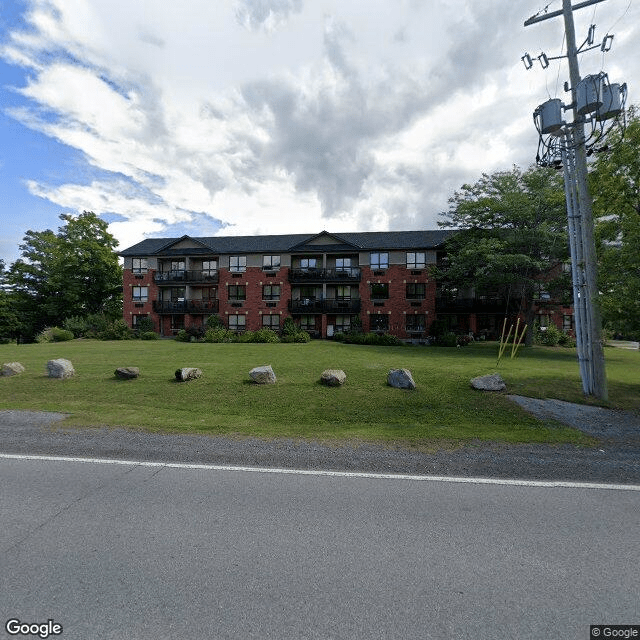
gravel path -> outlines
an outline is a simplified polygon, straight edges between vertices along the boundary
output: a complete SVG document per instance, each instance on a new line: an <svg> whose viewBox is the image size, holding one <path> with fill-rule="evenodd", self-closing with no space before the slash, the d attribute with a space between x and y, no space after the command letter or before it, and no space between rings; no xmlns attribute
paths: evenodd
<svg viewBox="0 0 640 640"><path fill-rule="evenodd" d="M543 420L551 418L580 429L599 440L598 447L589 448L566 445L511 445L476 441L454 450L423 451L399 446L348 442L331 443L289 439L265 440L254 438L215 437L196 435L161 434L115 428L74 428L61 425L64 414L16 411L0 411L0 453L52 455L175 462L185 462L243 466L264 466L297 469L313 469L450 476L508 478L640 484L640 417L631 413L550 400L539 400L510 395L513 400Z"/></svg>

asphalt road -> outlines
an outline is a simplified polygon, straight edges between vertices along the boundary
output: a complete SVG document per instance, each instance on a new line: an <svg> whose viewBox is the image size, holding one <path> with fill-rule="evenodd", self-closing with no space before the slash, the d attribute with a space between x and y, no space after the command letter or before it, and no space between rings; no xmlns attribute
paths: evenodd
<svg viewBox="0 0 640 640"><path fill-rule="evenodd" d="M588 639L590 624L639 623L640 492L632 489L522 486L407 479L266 473L178 467L0 458L1 637L12 637L3 628L11 617L28 623L52 620L63 628L62 640L199 638L270 639L454 639Z"/></svg>

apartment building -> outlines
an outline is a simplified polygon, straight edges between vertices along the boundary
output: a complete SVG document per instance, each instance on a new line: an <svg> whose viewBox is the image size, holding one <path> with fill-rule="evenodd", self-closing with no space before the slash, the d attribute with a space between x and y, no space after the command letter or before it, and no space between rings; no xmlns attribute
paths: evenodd
<svg viewBox="0 0 640 640"><path fill-rule="evenodd" d="M169 336L184 328L203 325L209 316L217 314L226 326L234 331L255 330L266 327L279 331L286 316L315 337L327 338L360 322L364 331L388 332L402 339L419 339L426 336L436 313L436 284L430 272L452 230L399 232L331 233L232 237L212 237L150 238L120 252L124 260L124 319L133 329L141 317L150 316L159 334Z"/></svg>
<svg viewBox="0 0 640 640"><path fill-rule="evenodd" d="M470 333L490 339L499 338L506 316L510 325L520 314L520 299L500 292L461 290L452 295L437 286L431 270L444 255L444 242L456 231L448 230L427 231L299 234L259 236L149 238L119 253L124 259L124 319L133 329L141 317L151 316L156 330L165 337L192 326L203 326L210 315L218 315L226 327L237 332L267 328L279 331L285 318L292 317L296 325L318 338L330 338L337 332L348 331L357 321L365 332L387 332L405 340L421 340L427 337L433 321L437 319L455 333ZM541 291L536 307L537 320L543 326L554 323L561 330L573 332L573 308L550 298L541 280Z"/></svg>

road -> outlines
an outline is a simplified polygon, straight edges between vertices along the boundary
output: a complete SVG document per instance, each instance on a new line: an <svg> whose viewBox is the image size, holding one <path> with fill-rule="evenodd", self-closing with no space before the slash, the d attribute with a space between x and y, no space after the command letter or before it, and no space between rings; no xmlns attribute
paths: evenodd
<svg viewBox="0 0 640 640"><path fill-rule="evenodd" d="M195 638L234 639L449 639L546 638L589 639L589 624L639 624L640 492L637 487L595 488L444 481L430 479L270 473L199 466L32 459L1 457L0 461L1 637L10 637L3 624L12 617L26 623L53 621L63 627L62 640Z"/></svg>

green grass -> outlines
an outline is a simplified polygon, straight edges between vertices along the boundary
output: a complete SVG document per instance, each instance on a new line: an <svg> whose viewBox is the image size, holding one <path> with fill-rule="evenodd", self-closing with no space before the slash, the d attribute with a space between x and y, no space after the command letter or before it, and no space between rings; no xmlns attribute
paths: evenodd
<svg viewBox="0 0 640 640"><path fill-rule="evenodd" d="M57 411L70 414L66 424L81 426L118 426L160 431L265 437L297 437L335 441L350 439L426 447L438 447L482 440L510 442L593 443L576 430L537 420L499 394L481 393L470 388L469 379L498 370L507 383L510 393L583 402L575 350L539 348L522 350L516 359L505 358L496 370L497 345L477 344L461 349L410 347L368 347L320 341L303 344L195 344L166 341L105 342L82 340L63 343L0 346L0 362L20 361L28 370L20 376L0 378L0 409L24 409ZM609 348L606 353L611 406L638 410L640 403L640 353ZM410 368L418 388L412 392L387 387L386 376L389 368ZM46 361L61 357L71 360L77 375L65 381L46 377ZM271 363L278 377L277 385L259 386L250 382L248 374L251 367ZM324 368L343 368L348 380L343 388L327 388L318 383ZM202 368L204 377L187 383L175 383L173 371L186 365ZM139 366L142 373L137 380L123 381L113 377L117 366Z"/></svg>

